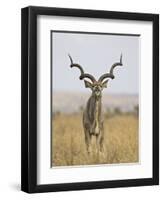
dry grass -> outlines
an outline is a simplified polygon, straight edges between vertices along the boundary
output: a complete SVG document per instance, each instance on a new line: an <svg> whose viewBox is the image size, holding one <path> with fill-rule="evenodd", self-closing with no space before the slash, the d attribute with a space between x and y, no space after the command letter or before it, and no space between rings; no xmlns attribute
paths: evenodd
<svg viewBox="0 0 163 200"><path fill-rule="evenodd" d="M116 163L127 163L138 162L138 118L133 115L118 115L111 118L107 118L104 125L105 129L105 150L103 154L97 155L94 150L95 148L95 138L92 145L92 152L95 152L90 155L87 154L84 139L84 134L82 124L82 114L70 114L72 115L59 114L53 118L52 131L52 166L65 166L80 165L99 164L103 163L107 164Z"/></svg>

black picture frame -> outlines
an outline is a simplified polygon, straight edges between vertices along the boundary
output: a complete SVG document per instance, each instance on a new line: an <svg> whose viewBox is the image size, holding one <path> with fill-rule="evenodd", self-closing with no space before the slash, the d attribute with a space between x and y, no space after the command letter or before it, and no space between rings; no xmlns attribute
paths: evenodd
<svg viewBox="0 0 163 200"><path fill-rule="evenodd" d="M63 8L38 7L30 6L30 7L22 8L21 15L21 78L22 76L21 85L21 149L21 190L29 193L63 191L73 190L94 189L106 188L125 187L136 186L159 185L159 14L132 13L124 12L103 11L95 10L69 9ZM37 182L37 15L47 15L79 17L92 18L133 20L142 21L151 21L153 24L153 177L151 178L116 180L108 181L83 182L56 184L38 185Z"/></svg>

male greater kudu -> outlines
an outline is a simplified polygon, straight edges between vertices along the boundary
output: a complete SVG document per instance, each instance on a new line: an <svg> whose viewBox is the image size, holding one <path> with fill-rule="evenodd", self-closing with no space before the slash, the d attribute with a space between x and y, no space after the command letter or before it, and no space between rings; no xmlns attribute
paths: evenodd
<svg viewBox="0 0 163 200"><path fill-rule="evenodd" d="M86 88L90 88L92 90L92 94L88 100L83 115L83 125L85 136L85 141L88 153L90 152L90 148L91 140L92 136L96 136L97 151L98 150L103 151L104 133L103 117L102 110L102 90L107 87L108 80L109 78L114 79L115 77L113 73L114 68L117 66L122 66L122 54L120 57L120 62L115 63L111 66L110 71L111 72L103 74L97 81L91 74L85 73L83 69L79 64L73 63L73 61L70 55L69 56L71 63L70 67L75 67L79 69L81 74L79 78L80 80L84 80ZM90 80L92 82L85 80L86 78Z"/></svg>

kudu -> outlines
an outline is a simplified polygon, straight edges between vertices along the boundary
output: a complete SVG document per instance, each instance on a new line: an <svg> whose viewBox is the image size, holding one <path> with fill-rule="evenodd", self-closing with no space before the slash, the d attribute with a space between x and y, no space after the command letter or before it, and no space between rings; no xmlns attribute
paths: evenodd
<svg viewBox="0 0 163 200"><path fill-rule="evenodd" d="M107 87L108 80L109 78L114 79L115 77L113 73L114 70L116 66L122 66L122 53L120 57L120 62L115 63L111 66L110 71L109 73L106 73L100 76L100 77L97 81L91 74L85 73L83 69L79 64L73 63L73 61L70 55L69 56L71 63L70 68L75 67L79 69L81 74L80 75L79 80L84 80L86 88L90 88L92 90L92 94L88 100L83 115L83 125L85 136L85 141L88 153L90 153L90 148L91 140L92 136L96 136L97 151L98 151L102 152L104 148L104 127L103 123L102 104L102 90ZM88 78L91 82L90 82L84 79Z"/></svg>

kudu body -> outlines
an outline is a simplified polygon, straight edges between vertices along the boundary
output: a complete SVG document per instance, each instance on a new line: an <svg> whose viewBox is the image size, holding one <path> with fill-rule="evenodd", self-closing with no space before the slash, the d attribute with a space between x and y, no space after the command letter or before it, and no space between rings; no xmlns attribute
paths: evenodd
<svg viewBox="0 0 163 200"><path fill-rule="evenodd" d="M103 74L97 81L91 74L85 73L83 69L79 64L73 63L73 61L70 55L69 56L71 63L70 67L75 67L79 69L81 73L79 79L82 80L84 79L86 89L87 88L89 88L92 90L92 94L88 100L83 114L83 125L85 136L85 141L88 153L90 152L90 147L92 136L95 136L96 138L97 150L102 152L103 151L104 133L103 116L102 111L102 90L107 87L108 80L109 78L113 79L115 78L113 72L114 68L117 66L122 66L122 56L121 54L120 61L120 62L115 63L111 66L110 71L111 72ZM92 82L85 80L86 78L90 80Z"/></svg>

